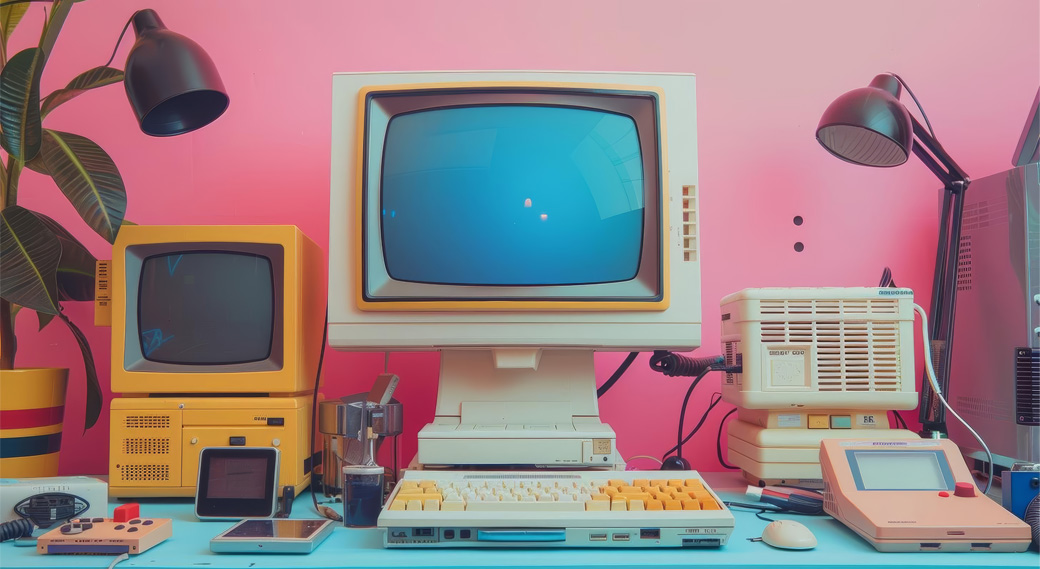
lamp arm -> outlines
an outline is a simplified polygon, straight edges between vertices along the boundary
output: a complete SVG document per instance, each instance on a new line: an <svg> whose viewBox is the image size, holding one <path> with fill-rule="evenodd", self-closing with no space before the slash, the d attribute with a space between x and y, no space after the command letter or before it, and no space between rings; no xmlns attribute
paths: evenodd
<svg viewBox="0 0 1040 569"><path fill-rule="evenodd" d="M913 130L917 143L913 145L913 152L943 184L944 189L931 303L932 319L931 339L938 379L941 389L948 394L949 374L952 361L953 327L956 304L957 275L965 192L971 180L964 171L946 152L934 137L911 115ZM927 382L922 385L920 397L920 419L926 436L938 434L946 435L945 411Z"/></svg>
<svg viewBox="0 0 1040 569"><path fill-rule="evenodd" d="M951 189L952 185L957 182L962 182L966 188L970 180L967 174L929 133L912 114L910 117L917 144L913 144L913 152L942 182L947 189Z"/></svg>

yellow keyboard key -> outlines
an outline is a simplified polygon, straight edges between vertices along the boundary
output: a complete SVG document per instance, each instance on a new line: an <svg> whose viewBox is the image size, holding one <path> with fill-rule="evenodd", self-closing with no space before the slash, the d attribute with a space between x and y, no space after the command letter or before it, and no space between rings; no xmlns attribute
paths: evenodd
<svg viewBox="0 0 1040 569"><path fill-rule="evenodd" d="M610 502L603 500L591 500L585 503L586 511L610 511Z"/></svg>
<svg viewBox="0 0 1040 569"><path fill-rule="evenodd" d="M677 479L671 479L667 481L667 486L672 487L679 488L683 486L682 482L684 481Z"/></svg>
<svg viewBox="0 0 1040 569"><path fill-rule="evenodd" d="M700 501L701 509L706 510L722 510L721 506L713 499L711 500L704 500Z"/></svg>
<svg viewBox="0 0 1040 569"><path fill-rule="evenodd" d="M667 486L667 480L658 479L654 479L650 481L650 485L653 486L662 487Z"/></svg>
<svg viewBox="0 0 1040 569"><path fill-rule="evenodd" d="M636 486L619 486L618 491L622 494L630 494L641 493L642 489Z"/></svg>
<svg viewBox="0 0 1040 569"><path fill-rule="evenodd" d="M591 494L591 501L604 501L608 503L610 502L611 498L608 494Z"/></svg>
<svg viewBox="0 0 1040 569"><path fill-rule="evenodd" d="M644 501L636 499L634 500L628 500L628 511L644 511L645 507L644 506Z"/></svg>
<svg viewBox="0 0 1040 569"><path fill-rule="evenodd" d="M645 479L634 479L631 484L632 486L641 487L645 486L649 486L650 484L649 480Z"/></svg>
<svg viewBox="0 0 1040 569"><path fill-rule="evenodd" d="M663 504L660 500L651 500L646 502L646 510L651 511L659 511L664 509Z"/></svg>
<svg viewBox="0 0 1040 569"><path fill-rule="evenodd" d="M685 486L694 487L697 489L703 490L703 484L701 480L697 479L687 479L684 484Z"/></svg>
<svg viewBox="0 0 1040 569"><path fill-rule="evenodd" d="M401 491L406 490L418 488L418 483L414 481L402 481L400 484Z"/></svg>
<svg viewBox="0 0 1040 569"><path fill-rule="evenodd" d="M417 499L407 501L406 510L411 511L422 511L422 501Z"/></svg>
<svg viewBox="0 0 1040 569"><path fill-rule="evenodd" d="M689 500L681 501L683 511L684 510L698 510L702 509L699 502L693 499Z"/></svg>
<svg viewBox="0 0 1040 569"><path fill-rule="evenodd" d="M391 504L389 510L400 511L406 510L406 502L401 500L394 500Z"/></svg>
<svg viewBox="0 0 1040 569"><path fill-rule="evenodd" d="M434 481L424 480L419 483L419 487L422 488L436 488L436 482Z"/></svg>
<svg viewBox="0 0 1040 569"><path fill-rule="evenodd" d="M627 511L628 509L627 501L623 498L619 497L616 497L611 500L611 511Z"/></svg>
<svg viewBox="0 0 1040 569"><path fill-rule="evenodd" d="M664 500L662 501L665 510L682 510L681 502L677 500Z"/></svg>

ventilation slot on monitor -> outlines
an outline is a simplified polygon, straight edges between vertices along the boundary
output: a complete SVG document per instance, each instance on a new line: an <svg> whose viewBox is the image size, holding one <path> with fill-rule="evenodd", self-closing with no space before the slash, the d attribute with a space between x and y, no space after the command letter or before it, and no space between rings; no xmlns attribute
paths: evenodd
<svg viewBox="0 0 1040 569"><path fill-rule="evenodd" d="M1016 356L1015 366L1016 412L1016 422L1020 425L1035 426L1040 425L1040 349L1019 348L1015 350Z"/></svg>
<svg viewBox="0 0 1040 569"><path fill-rule="evenodd" d="M817 300L800 299L796 300L762 300L759 308L765 320L761 324L761 341L766 344L813 344L817 349L818 391L893 392L901 390L899 322L893 321L873 321L868 318L874 315L892 315L898 313L898 299Z"/></svg>
<svg viewBox="0 0 1040 569"><path fill-rule="evenodd" d="M169 415L132 415L125 418L125 428L150 429L162 429L169 428L171 419Z"/></svg>
<svg viewBox="0 0 1040 569"><path fill-rule="evenodd" d="M698 232L696 223L697 217L696 186L683 186L682 191L683 221L682 227L683 237L683 253L684 261L696 261L698 248L697 239Z"/></svg>
<svg viewBox="0 0 1040 569"><path fill-rule="evenodd" d="M156 455L166 455L170 453L170 440L167 438L127 438L123 440L123 446L122 453L128 455L133 454L137 455L141 454Z"/></svg>
<svg viewBox="0 0 1040 569"><path fill-rule="evenodd" d="M960 237L960 243L958 255L957 272L956 280L957 291L968 291L972 290L972 239L971 235L965 235Z"/></svg>
<svg viewBox="0 0 1040 569"><path fill-rule="evenodd" d="M170 465L123 465L120 469L122 480L127 482L166 481L170 479Z"/></svg>

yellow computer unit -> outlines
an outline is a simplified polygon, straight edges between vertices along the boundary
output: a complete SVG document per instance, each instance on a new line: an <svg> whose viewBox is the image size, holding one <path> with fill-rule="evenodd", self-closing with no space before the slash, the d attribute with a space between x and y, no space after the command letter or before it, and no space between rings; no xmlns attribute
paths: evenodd
<svg viewBox="0 0 1040 569"><path fill-rule="evenodd" d="M126 226L115 241L111 265L99 267L99 288L109 293L100 295L96 321L112 325L112 391L120 395L111 404L110 493L114 496L194 496L199 451L206 446L274 446L282 452L280 484L302 490L310 480L310 454L306 434L310 419L310 396L319 364L325 299L323 255L321 249L295 226Z"/></svg>

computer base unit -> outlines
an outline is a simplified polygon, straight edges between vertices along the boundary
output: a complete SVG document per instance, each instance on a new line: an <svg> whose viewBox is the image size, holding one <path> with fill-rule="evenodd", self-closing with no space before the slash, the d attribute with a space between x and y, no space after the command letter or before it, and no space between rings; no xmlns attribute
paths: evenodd
<svg viewBox="0 0 1040 569"><path fill-rule="evenodd" d="M274 447L280 449L279 487L294 486L297 495L308 486L310 479L310 457L308 451L311 395L291 397L162 397L116 398L111 401L111 428L109 462L109 494L114 497L195 497L200 450L215 446Z"/></svg>
<svg viewBox="0 0 1040 569"><path fill-rule="evenodd" d="M819 451L822 439L847 439L868 437L883 440L919 439L917 434L907 430L889 428L884 412L818 410L783 412L765 412L740 409L737 414L740 419L730 422L727 430L728 460L743 471L745 479L754 485L786 484L822 488L822 473L819 461ZM749 422L745 418L764 413L771 414L774 420L765 422L766 426ZM792 427L775 426L778 418ZM831 425L842 425L832 429Z"/></svg>

